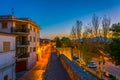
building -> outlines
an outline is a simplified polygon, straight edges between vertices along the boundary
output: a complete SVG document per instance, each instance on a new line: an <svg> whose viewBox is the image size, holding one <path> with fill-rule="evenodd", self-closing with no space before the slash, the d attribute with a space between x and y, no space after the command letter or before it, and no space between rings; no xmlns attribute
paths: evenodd
<svg viewBox="0 0 120 80"><path fill-rule="evenodd" d="M40 34L39 35L40 31L39 33L40 29L40 26L39 26L34 22L30 19L28 18L18 18L12 15L3 15L1 16L0 17L0 32L3 32L15 34L17 35L16 40L16 71L18 72L23 70L30 69L34 66L38 57L37 57L39 53L37 53L37 49L39 48L39 44Z"/></svg>
<svg viewBox="0 0 120 80"><path fill-rule="evenodd" d="M16 76L15 78L16 75L15 74L15 49L16 51L15 42L15 35L3 33L0 32L0 80L15 80Z"/></svg>

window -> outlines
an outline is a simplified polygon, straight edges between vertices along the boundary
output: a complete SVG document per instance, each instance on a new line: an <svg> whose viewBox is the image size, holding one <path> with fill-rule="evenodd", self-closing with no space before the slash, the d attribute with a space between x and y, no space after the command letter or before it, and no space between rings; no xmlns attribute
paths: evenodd
<svg viewBox="0 0 120 80"><path fill-rule="evenodd" d="M33 47L33 51L35 52L36 51L36 47Z"/></svg>
<svg viewBox="0 0 120 80"><path fill-rule="evenodd" d="M32 26L30 26L30 30L32 30Z"/></svg>
<svg viewBox="0 0 120 80"><path fill-rule="evenodd" d="M37 32L39 35L39 30Z"/></svg>
<svg viewBox="0 0 120 80"><path fill-rule="evenodd" d="M38 38L36 38L36 43L38 40Z"/></svg>
<svg viewBox="0 0 120 80"><path fill-rule="evenodd" d="M37 38L33 37L34 38L34 42L37 40L35 39Z"/></svg>
<svg viewBox="0 0 120 80"><path fill-rule="evenodd" d="M32 52L32 47L30 47L30 52Z"/></svg>
<svg viewBox="0 0 120 80"><path fill-rule="evenodd" d="M3 52L6 52L10 51L10 42L3 42Z"/></svg>
<svg viewBox="0 0 120 80"><path fill-rule="evenodd" d="M21 25L23 29L24 27L25 29L25 25Z"/></svg>
<svg viewBox="0 0 120 80"><path fill-rule="evenodd" d="M38 37L38 43L40 41Z"/></svg>
<svg viewBox="0 0 120 80"><path fill-rule="evenodd" d="M36 31L35 27L34 29L34 33Z"/></svg>
<svg viewBox="0 0 120 80"><path fill-rule="evenodd" d="M32 42L32 36L30 36L30 42Z"/></svg>
<svg viewBox="0 0 120 80"><path fill-rule="evenodd" d="M2 28L5 29L7 28L7 23L5 22L3 23L2 24Z"/></svg>

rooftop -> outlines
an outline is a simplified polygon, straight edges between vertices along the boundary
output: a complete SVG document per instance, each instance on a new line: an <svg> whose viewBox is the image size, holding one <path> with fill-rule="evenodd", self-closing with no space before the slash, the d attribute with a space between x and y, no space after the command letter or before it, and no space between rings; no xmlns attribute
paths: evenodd
<svg viewBox="0 0 120 80"><path fill-rule="evenodd" d="M36 24L37 23L32 20L33 19L27 18L19 18L13 15L0 15L0 20L8 20L6 19L11 20L20 20L29 21L35 24L38 26L38 24ZM40 29L41 29L41 28L40 27Z"/></svg>

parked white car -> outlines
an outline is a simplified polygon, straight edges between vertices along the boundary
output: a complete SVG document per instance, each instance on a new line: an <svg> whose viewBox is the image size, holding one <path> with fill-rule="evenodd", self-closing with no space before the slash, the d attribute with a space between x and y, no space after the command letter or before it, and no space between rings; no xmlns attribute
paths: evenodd
<svg viewBox="0 0 120 80"><path fill-rule="evenodd" d="M93 61L91 61L88 65L89 68L97 68L97 66L95 62Z"/></svg>

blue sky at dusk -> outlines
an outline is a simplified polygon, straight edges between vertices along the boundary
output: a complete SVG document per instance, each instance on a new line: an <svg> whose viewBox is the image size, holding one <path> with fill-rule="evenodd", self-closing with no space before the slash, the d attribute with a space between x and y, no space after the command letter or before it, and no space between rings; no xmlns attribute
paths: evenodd
<svg viewBox="0 0 120 80"><path fill-rule="evenodd" d="M90 23L92 15L95 14L96 14L101 17L104 15L107 15L112 18L111 19L113 23L116 22L120 22L120 0L0 0L0 15L11 14L11 8L14 8L14 15L18 17L28 17L35 21L36 23L40 25L42 29L41 32L41 37L44 38L52 38L55 36L63 35L67 35L69 34L72 27L73 26L75 25L75 21L78 20L82 20L84 25Z"/></svg>

